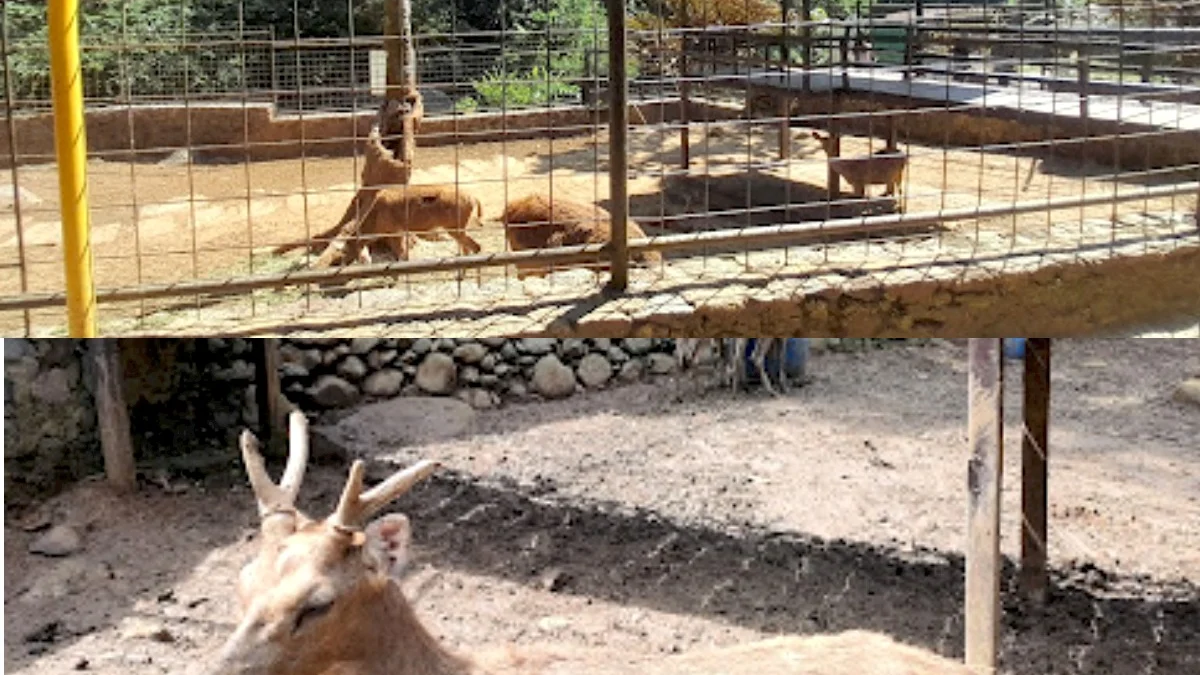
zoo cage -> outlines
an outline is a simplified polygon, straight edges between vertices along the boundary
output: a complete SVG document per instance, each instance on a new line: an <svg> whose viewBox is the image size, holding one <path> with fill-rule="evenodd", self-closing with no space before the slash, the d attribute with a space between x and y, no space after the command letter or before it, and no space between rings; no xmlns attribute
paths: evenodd
<svg viewBox="0 0 1200 675"><path fill-rule="evenodd" d="M1195 214L1200 147L1200 32L1192 6L1093 0L1077 3L867 3L754 0L565 0L411 4L410 30L387 29L393 0L358 0L336 8L264 3L129 2L82 5L82 71L87 139L87 243L102 333L211 333L330 329L360 323L394 328L473 316L467 332L544 330L550 320L537 307L587 298L603 285L635 303L617 313L694 312L721 294L800 293L919 279L1024 273L1047 266L1190 253L1199 245ZM3 54L6 116L0 154L10 183L0 190L0 318L11 335L63 332L63 212L58 195L43 2L12 0L3 6ZM402 63L394 44L411 45L423 111L406 179L369 182L370 133ZM400 203L411 187L432 186L479 204L479 217L455 240L396 218L368 222L369 198L388 185ZM536 195L550 200L572 227L539 231L537 217L501 219L512 203ZM330 263L320 255L330 240L370 257ZM276 255L273 248L320 235L325 242ZM859 190L852 181L864 171L884 171Z"/></svg>

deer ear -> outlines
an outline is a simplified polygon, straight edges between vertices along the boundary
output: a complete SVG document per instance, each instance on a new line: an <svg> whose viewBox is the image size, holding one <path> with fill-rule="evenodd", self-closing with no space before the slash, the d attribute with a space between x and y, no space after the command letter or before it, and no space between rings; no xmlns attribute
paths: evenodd
<svg viewBox="0 0 1200 675"><path fill-rule="evenodd" d="M410 552L411 530L409 519L402 514L388 514L373 521L366 527L366 552L375 559L381 570L388 576L399 579L407 568Z"/></svg>

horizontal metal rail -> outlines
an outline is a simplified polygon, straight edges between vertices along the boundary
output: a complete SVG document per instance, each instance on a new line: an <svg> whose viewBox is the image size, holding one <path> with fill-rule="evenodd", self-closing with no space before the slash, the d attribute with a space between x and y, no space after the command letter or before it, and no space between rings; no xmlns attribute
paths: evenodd
<svg viewBox="0 0 1200 675"><path fill-rule="evenodd" d="M724 245L790 244L795 245L820 242L829 238L884 233L902 227L939 224L946 222L1024 214L1181 196L1196 196L1200 191L1199 181L1120 192L1019 202L1006 205L985 206L912 214L896 214L682 234L628 240L629 255L641 251L654 250L667 252L700 249ZM609 254L609 244L588 245L353 266L329 270L313 269L276 274L236 277L223 280L198 280L97 290L98 303L106 303L163 298L234 295L256 290L319 283L334 283L369 278L482 268L529 262L552 265L603 261ZM65 294L61 292L30 293L0 297L0 311L64 306Z"/></svg>

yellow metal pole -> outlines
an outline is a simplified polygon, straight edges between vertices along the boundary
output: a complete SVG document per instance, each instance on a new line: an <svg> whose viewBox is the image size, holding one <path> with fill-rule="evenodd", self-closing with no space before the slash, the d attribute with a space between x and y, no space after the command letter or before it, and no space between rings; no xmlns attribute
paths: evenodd
<svg viewBox="0 0 1200 675"><path fill-rule="evenodd" d="M48 17L56 155L58 166L69 333L71 337L94 337L96 333L96 308L87 193L87 152L79 39L79 0L49 0Z"/></svg>

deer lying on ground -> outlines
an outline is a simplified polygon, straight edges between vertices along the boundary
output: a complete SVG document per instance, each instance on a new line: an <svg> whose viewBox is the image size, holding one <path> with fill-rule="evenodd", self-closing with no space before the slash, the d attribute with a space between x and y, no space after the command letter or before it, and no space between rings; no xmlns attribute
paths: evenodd
<svg viewBox="0 0 1200 675"><path fill-rule="evenodd" d="M456 241L463 255L481 252L480 244L466 233L467 227L482 225L482 207L478 198L454 186L430 185L408 185L377 190L363 214L348 213L350 220L340 223L312 239L286 244L275 249L276 254L307 245L318 247L324 244L315 266L343 265L352 261L371 262L371 252L387 251L400 260L408 260L413 236L430 241L442 240L444 233Z"/></svg>
<svg viewBox="0 0 1200 675"><path fill-rule="evenodd" d="M685 371L704 361L715 362L721 384L728 384L735 392L746 384L746 351L748 338L721 339L679 338L676 341L676 360L680 370ZM785 340L778 338L757 338L749 358L751 363L756 369L762 387L772 395L780 394L772 385L772 377L768 376L766 363L769 357L777 367L773 377L785 394L789 389L789 382L784 366L784 354Z"/></svg>
<svg viewBox="0 0 1200 675"><path fill-rule="evenodd" d="M611 238L611 214L603 208L556 197L552 200L544 195L534 194L508 203L501 217L509 247L514 251L609 242ZM538 261L516 264L518 278L529 276L544 276L552 267ZM632 256L633 261L648 265L662 262L662 255L656 251L642 251ZM645 238L645 232L630 218L627 222L627 238ZM608 262L599 262L588 266L598 270L609 270Z"/></svg>
<svg viewBox="0 0 1200 675"><path fill-rule="evenodd" d="M903 212L904 208L901 200L902 178L908 162L908 156L892 146L868 156L839 157L834 155L833 141L830 135L814 130L810 133L814 139L818 141L827 157L829 166L852 186L855 195L860 198L865 197L866 185L886 185L885 196L894 196L898 212Z"/></svg>
<svg viewBox="0 0 1200 675"><path fill-rule="evenodd" d="M479 675L483 673L542 675L654 674L661 675L973 675L964 665L921 649L897 643L887 636L859 631L823 636L784 636L727 648L713 648L665 658L650 656L635 664L601 651L537 649L514 647L477 651L472 659L449 651L423 626L396 580L407 556L410 535L409 520L399 513L372 518L439 467L434 461L420 461L364 491L364 463L355 460L335 511L325 519L313 519L297 509L296 500L304 476L308 453L307 422L300 411L290 417L290 448L286 469L279 485L268 476L255 437L247 429L241 436L241 451L262 522L259 553L239 574L237 594L242 617L214 660L203 667L205 675Z"/></svg>

